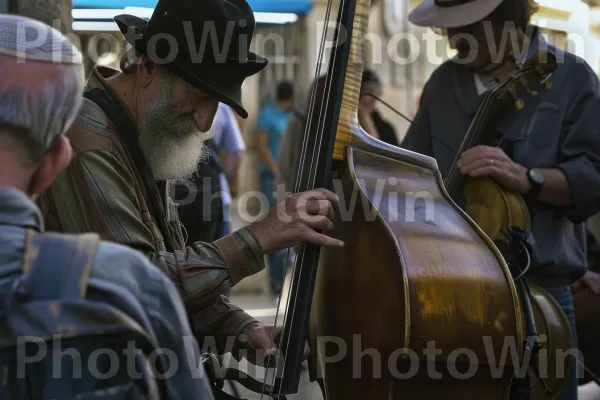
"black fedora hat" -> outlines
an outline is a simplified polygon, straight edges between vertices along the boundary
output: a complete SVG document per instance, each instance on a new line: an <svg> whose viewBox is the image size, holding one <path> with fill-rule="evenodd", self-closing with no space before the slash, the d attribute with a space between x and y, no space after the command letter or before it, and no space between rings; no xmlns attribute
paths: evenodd
<svg viewBox="0 0 600 400"><path fill-rule="evenodd" d="M220 101L230 106L243 118L247 118L248 114L242 104L241 86L246 78L260 72L268 63L267 59L252 52L249 49L256 25L253 12L246 0L159 0L151 17L147 22L143 19L132 15L117 15L115 20L126 40L138 51L145 55L153 62L163 66L194 86L214 96Z"/></svg>

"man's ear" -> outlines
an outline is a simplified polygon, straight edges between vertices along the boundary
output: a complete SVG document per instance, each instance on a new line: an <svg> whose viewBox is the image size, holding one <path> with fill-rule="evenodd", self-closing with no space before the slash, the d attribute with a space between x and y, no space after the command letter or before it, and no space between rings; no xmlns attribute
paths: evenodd
<svg viewBox="0 0 600 400"><path fill-rule="evenodd" d="M28 195L31 196L44 192L53 182L56 178L70 163L72 155L72 149L69 140L66 136L60 137L60 139L50 151L45 154L39 166L32 176L28 191Z"/></svg>
<svg viewBox="0 0 600 400"><path fill-rule="evenodd" d="M158 72L156 67L148 57L142 56L138 64L137 69L137 75L139 83L144 87L150 86L154 77Z"/></svg>

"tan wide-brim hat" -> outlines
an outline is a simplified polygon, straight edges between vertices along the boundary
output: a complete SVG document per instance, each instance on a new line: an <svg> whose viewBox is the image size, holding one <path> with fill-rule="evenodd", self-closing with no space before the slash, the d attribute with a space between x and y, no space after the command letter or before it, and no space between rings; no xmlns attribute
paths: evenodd
<svg viewBox="0 0 600 400"><path fill-rule="evenodd" d="M490 14L501 4L503 0L425 0L409 14L409 21L416 25L420 26L436 28L456 28L470 25L482 20Z"/></svg>

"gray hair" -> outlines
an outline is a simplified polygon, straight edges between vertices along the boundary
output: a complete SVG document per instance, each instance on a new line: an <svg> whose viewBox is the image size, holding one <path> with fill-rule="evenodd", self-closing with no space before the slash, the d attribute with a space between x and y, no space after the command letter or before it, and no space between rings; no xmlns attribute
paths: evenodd
<svg viewBox="0 0 600 400"><path fill-rule="evenodd" d="M8 146L13 150L20 150L19 158L24 165L36 165L46 152L52 148L73 122L81 106L84 82L84 73L81 53L66 37L52 27L35 20L23 17L10 15L0 15L0 85L0 128L3 133L0 137L0 145L4 147ZM20 142L19 149L14 148Z"/></svg>

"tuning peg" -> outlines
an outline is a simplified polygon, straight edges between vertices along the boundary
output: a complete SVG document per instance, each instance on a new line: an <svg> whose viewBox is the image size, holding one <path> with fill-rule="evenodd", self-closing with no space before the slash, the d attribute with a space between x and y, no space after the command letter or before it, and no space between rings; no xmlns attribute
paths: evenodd
<svg viewBox="0 0 600 400"><path fill-rule="evenodd" d="M537 96L538 94L538 92L529 88L528 80L523 76L519 78L519 82L522 87L531 95L533 96Z"/></svg>
<svg viewBox="0 0 600 400"><path fill-rule="evenodd" d="M518 111L521 111L524 107L524 101L521 99L516 99L515 102L515 106Z"/></svg>
<svg viewBox="0 0 600 400"><path fill-rule="evenodd" d="M516 87L515 89L514 85L510 85L508 88L509 93L511 94L514 100L515 107L516 107L518 111L521 111L524 107L524 101L520 98L518 96L516 92Z"/></svg>

